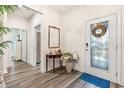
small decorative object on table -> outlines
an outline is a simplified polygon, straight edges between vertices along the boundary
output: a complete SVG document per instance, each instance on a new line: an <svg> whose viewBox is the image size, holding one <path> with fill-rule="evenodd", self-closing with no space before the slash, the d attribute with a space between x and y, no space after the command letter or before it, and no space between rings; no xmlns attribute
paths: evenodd
<svg viewBox="0 0 124 93"><path fill-rule="evenodd" d="M68 73L72 73L71 72L75 64L75 62L76 64L79 58L77 54L78 53L74 53L66 52L65 54L64 52L61 58L61 61L62 59L64 63L65 62L66 69Z"/></svg>
<svg viewBox="0 0 124 93"><path fill-rule="evenodd" d="M54 48L50 50L50 54L54 55L59 54L61 53L61 49L59 48Z"/></svg>

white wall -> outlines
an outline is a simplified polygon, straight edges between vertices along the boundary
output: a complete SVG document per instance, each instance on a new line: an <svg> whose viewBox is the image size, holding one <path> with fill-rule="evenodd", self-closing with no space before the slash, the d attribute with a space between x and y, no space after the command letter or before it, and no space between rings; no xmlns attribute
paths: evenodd
<svg viewBox="0 0 124 93"><path fill-rule="evenodd" d="M120 80L119 78L121 85L122 83L124 87L124 7L123 5L122 12L122 32L121 36L122 40L121 43L122 41L121 46L121 52L122 50L121 54L122 53L121 57L120 70L120 76L119 74L120 78Z"/></svg>
<svg viewBox="0 0 124 93"><path fill-rule="evenodd" d="M59 29L60 25L60 16L54 11L50 9L45 9L47 8L43 7L44 11L43 12L43 27L42 31L43 29L42 38L42 46L41 44L43 52L42 53L42 60L43 64L41 64L41 71L44 72L46 71L46 54L49 54L50 51L48 47L48 27L49 25L58 27ZM49 65L49 70L52 69L52 67L51 69L52 65L53 64Z"/></svg>
<svg viewBox="0 0 124 93"><path fill-rule="evenodd" d="M43 20L42 27L41 32L42 30L41 39L41 49L42 47L41 52L42 50L41 59L41 71L43 74L46 70L46 53L47 55L50 51L48 47L48 26L50 25L58 27L60 27L60 17L58 13L51 9L45 6L38 6L34 5L30 6L31 5L25 7L28 7L43 14Z"/></svg>
<svg viewBox="0 0 124 93"><path fill-rule="evenodd" d="M18 16L13 15L9 15L7 19L7 23L8 27L12 28L10 27L17 28L24 29L28 30L29 28L29 20L26 18Z"/></svg>
<svg viewBox="0 0 124 93"><path fill-rule="evenodd" d="M118 74L120 75L120 70L119 66L120 62L120 58L119 54L121 50L119 49L121 48L120 44L121 38L120 39L121 27L120 21L121 19L121 6L88 6L84 8L82 7L80 7L68 13L63 16L62 17L61 21L62 25L61 24L63 36L62 40L64 40L64 46L63 46L65 51L73 51L71 52L77 51L77 52L79 55L80 59L78 63L76 64L75 69L79 71L84 72L85 70L85 42L86 44L85 39L85 24L87 20L90 20L96 18L105 16L115 13L117 13L117 34L119 34L118 38L117 36L118 41L118 45L119 45L117 53L117 58L118 62L117 67Z"/></svg>

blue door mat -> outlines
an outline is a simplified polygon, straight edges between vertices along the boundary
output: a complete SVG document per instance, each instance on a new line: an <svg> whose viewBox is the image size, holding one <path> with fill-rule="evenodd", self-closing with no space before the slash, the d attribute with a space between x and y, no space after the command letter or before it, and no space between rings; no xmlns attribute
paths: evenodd
<svg viewBox="0 0 124 93"><path fill-rule="evenodd" d="M80 79L88 82L102 88L110 88L110 81L97 77L86 73L83 73L80 77Z"/></svg>

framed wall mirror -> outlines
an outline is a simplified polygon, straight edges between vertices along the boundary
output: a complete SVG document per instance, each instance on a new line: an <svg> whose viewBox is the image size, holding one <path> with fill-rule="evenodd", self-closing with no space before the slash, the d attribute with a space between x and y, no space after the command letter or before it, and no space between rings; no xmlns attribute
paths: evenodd
<svg viewBox="0 0 124 93"><path fill-rule="evenodd" d="M48 26L48 47L51 48L59 48L60 46L60 28L58 28L54 26Z"/></svg>

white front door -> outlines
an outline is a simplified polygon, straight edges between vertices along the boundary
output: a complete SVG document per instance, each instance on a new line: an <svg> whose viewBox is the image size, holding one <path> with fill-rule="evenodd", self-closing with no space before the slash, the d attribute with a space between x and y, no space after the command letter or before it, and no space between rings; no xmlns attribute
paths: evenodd
<svg viewBox="0 0 124 93"><path fill-rule="evenodd" d="M116 14L111 15L87 21L86 24L86 73L88 73L104 79L110 80L111 81L116 82L116 24Z"/></svg>

